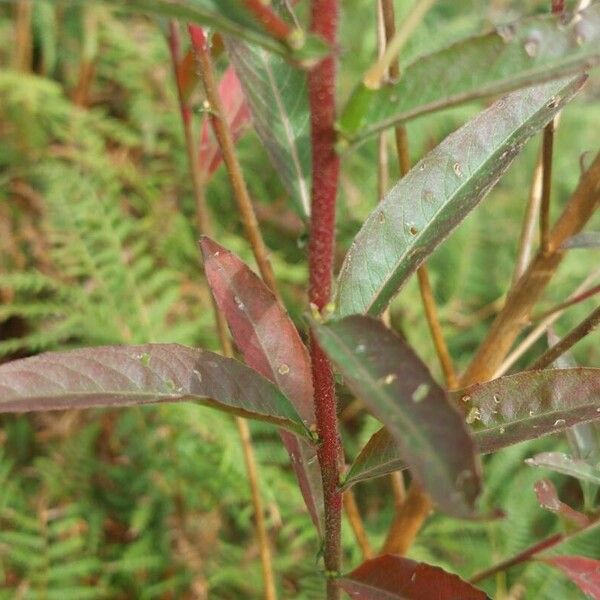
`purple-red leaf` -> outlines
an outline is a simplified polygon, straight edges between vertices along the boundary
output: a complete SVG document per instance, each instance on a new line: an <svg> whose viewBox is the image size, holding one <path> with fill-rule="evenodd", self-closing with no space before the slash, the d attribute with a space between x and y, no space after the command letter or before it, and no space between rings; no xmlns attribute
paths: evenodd
<svg viewBox="0 0 600 600"><path fill-rule="evenodd" d="M547 563L559 569L586 594L595 600L600 600L600 561L582 556L556 556L542 559Z"/></svg>
<svg viewBox="0 0 600 600"><path fill-rule="evenodd" d="M437 567L398 556L388 554L367 561L352 572L340 579L340 586L353 598L360 600L485 600L489 598L486 594L458 577Z"/></svg>
<svg viewBox="0 0 600 600"><path fill-rule="evenodd" d="M426 367L412 349L378 320L368 317L355 315L326 325L313 325L320 344L342 374L347 385L389 429L399 446L403 457L416 478L423 484L434 501L443 510L460 518L474 515L474 503L480 491L480 469L475 445L470 436L463 417L449 401L444 391L434 380Z"/></svg>
<svg viewBox="0 0 600 600"><path fill-rule="evenodd" d="M313 426L314 420L313 392L310 361L307 350L288 314L262 280L255 274L236 256L209 238L203 237L200 243L204 259L205 273L218 306L226 318L234 340L247 364L267 378L276 383L295 407L307 427ZM286 432L282 432L282 438L290 456L307 506L315 524L320 528L323 511L321 477L314 447Z"/></svg>
<svg viewBox="0 0 600 600"><path fill-rule="evenodd" d="M276 383L294 405L308 427L314 423L313 393L310 361L307 350L288 314L262 280L236 256L205 235L200 242L204 260L205 273L218 306L225 316L236 344L242 353L247 364Z"/></svg>
<svg viewBox="0 0 600 600"><path fill-rule="evenodd" d="M304 436L311 437L299 415L287 398L269 381L242 363L207 351L173 344L149 344L137 346L106 346L62 352L53 352L0 365L0 412L22 412L103 407L119 407L161 402L194 401L240 416L270 422Z"/></svg>
<svg viewBox="0 0 600 600"><path fill-rule="evenodd" d="M481 453L490 453L523 441L561 432L576 424L600 420L600 369L585 368L522 372L452 393L454 399L467 407L468 419L478 429L472 434ZM384 475L407 467L400 446L386 429L380 429L369 441L358 456L347 475L344 486L349 487L359 481Z"/></svg>
<svg viewBox="0 0 600 600"><path fill-rule="evenodd" d="M575 525L579 528L587 526L590 522L587 516L575 510L560 500L556 489L553 483L547 479L542 479L535 483L534 489L540 506L545 509L560 515Z"/></svg>
<svg viewBox="0 0 600 600"><path fill-rule="evenodd" d="M236 142L250 125L250 111L245 99L240 82L233 67L229 67L223 75L219 84L219 94L222 100L224 111L222 117L228 125ZM200 136L198 159L201 170L210 175L218 168L222 161L220 146L214 136L209 119L204 119Z"/></svg>

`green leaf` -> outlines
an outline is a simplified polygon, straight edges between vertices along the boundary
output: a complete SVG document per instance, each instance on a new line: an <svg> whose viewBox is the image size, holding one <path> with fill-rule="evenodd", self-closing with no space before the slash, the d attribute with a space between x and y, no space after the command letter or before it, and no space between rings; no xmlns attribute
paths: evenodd
<svg viewBox="0 0 600 600"><path fill-rule="evenodd" d="M454 398L465 405L470 418L479 428L473 435L481 453L490 453L521 442L564 431L577 424L600 420L600 369L578 368L519 373L453 393ZM390 432L383 428L374 434L355 460L344 481L344 487L348 488L358 482L387 474L406 468L401 446L395 440Z"/></svg>
<svg viewBox="0 0 600 600"><path fill-rule="evenodd" d="M240 416L269 422L310 438L310 434L296 411L287 399L273 384L253 370L237 361L206 351L173 344L149 344L137 346L108 346L45 354L0 365L0 413L10 413L103 407L113 408L161 402L192 401Z"/></svg>
<svg viewBox="0 0 600 600"><path fill-rule="evenodd" d="M384 326L379 320L361 316L352 316L337 322L314 326L319 343L342 374L347 385L374 413L388 428L402 450L402 454L414 475L425 487L436 504L442 509L455 516L464 517L473 515L475 501L480 491L480 474L475 445L469 434L463 418L455 407L450 404L444 391L432 378L427 368L407 344Z"/></svg>
<svg viewBox="0 0 600 600"><path fill-rule="evenodd" d="M577 479L595 484L600 486L600 469L596 466L591 465L580 459L577 459L560 452L544 452L524 461L529 465L535 467L543 468L560 473L571 476Z"/></svg>
<svg viewBox="0 0 600 600"><path fill-rule="evenodd" d="M311 163L311 151L309 129L309 110L307 88L307 73L296 68L280 57L269 53L261 48L250 46L229 37L226 42L230 57L241 83L252 114L253 124L274 166L292 199L296 209L303 218L307 218L310 213Z"/></svg>
<svg viewBox="0 0 600 600"><path fill-rule="evenodd" d="M474 99L486 97L537 84L589 69L600 60L600 2L596 2L564 24L562 17L549 15L525 19L502 27L493 32L460 41L447 48L419 58L405 67L400 80L394 85L385 85L377 90L371 90L360 84L354 92L343 112L339 122L339 131L349 143L357 143L379 131L402 121Z"/></svg>
<svg viewBox="0 0 600 600"><path fill-rule="evenodd" d="M239 0L94 0L108 4L113 5L122 10L175 18L214 28L218 31L235 36L263 47L271 52L277 53L302 62L308 60L307 55L313 61L319 57L323 57L328 51L326 44L319 38L311 35L305 36L303 45L299 48L293 50L283 42L274 38L267 33L259 20L250 13ZM67 0L76 4L88 4L90 0ZM299 35L298 40L304 36Z"/></svg>
<svg viewBox="0 0 600 600"><path fill-rule="evenodd" d="M414 167L386 196L365 222L348 251L338 280L337 311L339 316L360 313L379 315L415 270L483 198L504 173L527 140L542 127L577 93L585 80L583 76L516 92L500 100L447 138Z"/></svg>

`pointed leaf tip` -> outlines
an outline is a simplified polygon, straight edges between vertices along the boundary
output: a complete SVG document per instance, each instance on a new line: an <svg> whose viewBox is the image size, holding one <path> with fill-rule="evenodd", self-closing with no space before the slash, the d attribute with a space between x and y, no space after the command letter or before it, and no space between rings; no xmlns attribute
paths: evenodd
<svg viewBox="0 0 600 600"><path fill-rule="evenodd" d="M443 510L458 517L472 517L475 512L475 501L481 489L480 466L474 443L470 436L463 417L449 402L444 390L433 380L427 368L408 345L384 326L379 320L356 315L342 320L313 326L320 344L343 376L347 385L373 412L388 428L401 450L402 456L418 480L423 484L434 501Z"/></svg>
<svg viewBox="0 0 600 600"><path fill-rule="evenodd" d="M255 371L238 361L206 351L173 344L147 344L138 346L105 346L61 352L52 352L0 365L0 413L11 413L103 407L121 407L161 402L193 401L240 416L269 422L311 439L310 433L289 400L269 381Z"/></svg>

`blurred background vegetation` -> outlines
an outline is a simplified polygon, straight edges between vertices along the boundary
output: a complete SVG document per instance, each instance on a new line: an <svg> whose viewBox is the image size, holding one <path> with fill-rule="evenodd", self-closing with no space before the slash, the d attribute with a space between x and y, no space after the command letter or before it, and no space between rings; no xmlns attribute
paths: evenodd
<svg viewBox="0 0 600 600"><path fill-rule="evenodd" d="M20 0L0 3L0 354L3 361L51 349L114 343L175 342L218 349L209 301L198 258L192 192L163 22L111 11L95 3L77 7L57 2ZM229 417L189 404L117 411L73 412L2 418L0 422L0 599L173 598L259 598L262 584L247 483L236 428ZM498 187L431 259L430 269L444 327L455 362L463 368L484 334L510 282L524 208L539 141L530 144ZM434 515L410 553L466 576L560 528L556 517L538 508L532 486L542 476L522 462L537 451L564 448L564 440L552 438L511 448L485 460L486 508L501 507L508 516L501 521L472 524ZM319 544L274 429L252 422L281 598L321 599L321 578L316 568ZM306 306L305 229L291 210L284 190L257 137L250 131L239 141L239 156L264 229L286 306L300 327ZM549 1L439 0L406 48L404 60L524 15L549 11ZM597 145L600 114L598 78L562 115L556 141L553 210L557 213L577 183L585 153ZM372 141L345 158L339 206L339 258L377 200L377 143ZM373 0L343 1L340 101L344 99L375 54L375 13ZM580 593L557 573L535 563L485 583L487 591L497 598L581 598ZM225 170L221 166L208 184L208 198L220 242L253 264L235 210ZM414 281L392 305L392 322L440 375ZM394 508L389 481L382 479L355 488L373 546L381 543ZM408 124L414 160L481 108L472 104ZM598 264L598 250L574 250L538 308L540 312L565 299ZM351 398L341 397L343 433L351 459L378 425L369 415L348 410ZM600 347L592 336L576 346L575 357L581 365L600 365ZM570 310L556 324L558 334L565 333L591 310L593 299ZM550 474L565 500L579 507L582 497L576 481ZM344 536L347 565L357 564L360 557L346 526ZM543 339L522 361L523 366L545 347ZM200 125L202 98L199 89L194 96ZM411 3L397 2L399 19ZM391 182L398 176L392 163Z"/></svg>

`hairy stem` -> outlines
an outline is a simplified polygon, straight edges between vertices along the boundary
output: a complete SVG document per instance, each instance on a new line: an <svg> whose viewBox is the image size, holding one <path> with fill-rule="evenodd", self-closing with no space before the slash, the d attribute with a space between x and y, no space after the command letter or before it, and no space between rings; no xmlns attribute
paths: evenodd
<svg viewBox="0 0 600 600"><path fill-rule="evenodd" d="M578 233L591 217L600 203L600 153L589 168L583 175L575 191L568 202L560 218L550 232L548 253L540 250L526 271L508 295L505 305L498 315L470 365L461 380L461 385L465 386L489 380L497 371L523 327L528 323L531 311L541 296L563 259L565 251L560 248L568 238Z"/></svg>
<svg viewBox="0 0 600 600"><path fill-rule="evenodd" d="M549 349L531 365L530 370L538 370L545 369L561 356L570 350L577 342L597 328L600 323L600 307L598 307L587 317L561 340Z"/></svg>
<svg viewBox="0 0 600 600"><path fill-rule="evenodd" d="M197 227L200 234L212 236L213 232L205 196L204 179L199 167L196 142L193 135L191 110L184 97L183 83L180 76L179 66L181 62L181 48L179 27L175 21L170 21L169 44L177 86L180 111L184 134L189 167L192 178L196 209ZM257 465L248 422L236 416L235 420L241 442L245 465L250 487L253 508L255 515L255 526L262 566L265 600L276 600L277 596L272 563L270 544L266 525L257 469ZM227 329L226 319L219 309L213 296L211 295L212 306L223 356L233 357L233 349Z"/></svg>
<svg viewBox="0 0 600 600"><path fill-rule="evenodd" d="M318 64L308 75L311 130L312 164L311 216L309 247L309 302L321 311L330 301L331 294L335 236L336 199L339 179L339 158L335 151L335 95L336 65L334 56L330 55ZM339 461L341 450L339 439L334 381L331 364L313 336L311 340L311 356L317 429L320 440L318 455L322 475L325 509L324 563L327 574L327 599L334 600L340 599L340 591L334 579L341 569L341 519L342 495L339 489L340 472ZM310 31L322 36L326 41L335 46L339 8L337 0L312 0Z"/></svg>
<svg viewBox="0 0 600 600"><path fill-rule="evenodd" d="M249 194L235 150L234 140L230 129L224 117L224 111L215 77L211 56L203 30L199 26L189 25L189 31L206 97L206 108L227 169L246 236L251 246L261 276L270 289L277 295L275 279L268 255L268 251L261 234Z"/></svg>

